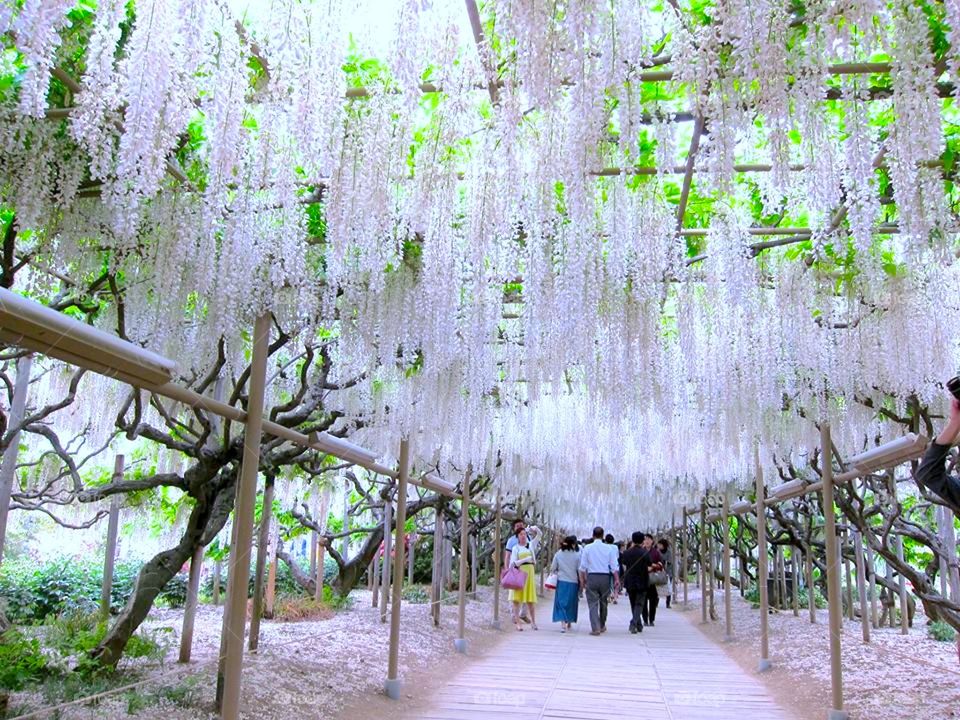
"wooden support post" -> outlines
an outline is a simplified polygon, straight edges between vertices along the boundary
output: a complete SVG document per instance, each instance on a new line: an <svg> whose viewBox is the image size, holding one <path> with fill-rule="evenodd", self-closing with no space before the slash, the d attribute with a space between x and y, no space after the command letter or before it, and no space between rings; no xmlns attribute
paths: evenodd
<svg viewBox="0 0 960 720"><path fill-rule="evenodd" d="M393 603L391 609L391 619L389 639L388 671L385 683L385 691L388 697L395 700L400 700L401 684L399 676L399 647L402 597L405 560L404 556L407 495L409 464L409 440L405 436L400 442L397 499L395 550L393 577Z"/></svg>
<svg viewBox="0 0 960 720"><path fill-rule="evenodd" d="M851 537L856 560L856 572L860 611L863 643L870 643L871 638L870 631L870 620L868 611L865 570L862 541L860 533L856 530L854 530Z"/></svg>
<svg viewBox="0 0 960 720"><path fill-rule="evenodd" d="M228 613L225 618L225 647L220 650L224 658L223 689L221 708L221 720L239 720L243 655L250 557L263 419L266 369L271 321L269 313L263 313L256 320L253 338L253 354L249 377L249 389L243 455L239 476L235 514L236 544L231 548L229 569L230 587Z"/></svg>
<svg viewBox="0 0 960 720"><path fill-rule="evenodd" d="M469 543L470 557L470 594L472 600L477 600L478 565L477 550L477 540L476 536L471 535Z"/></svg>
<svg viewBox="0 0 960 720"><path fill-rule="evenodd" d="M381 590L380 604L381 622L386 624L391 576L391 569L390 564L393 551L392 543L393 515L392 499L386 498L384 507L383 552L381 569L382 569L380 582Z"/></svg>
<svg viewBox="0 0 960 720"><path fill-rule="evenodd" d="M350 488L349 481L345 481L342 499L342 532L347 533L350 529ZM340 556L346 561L349 557L350 541L350 536L345 533L341 540Z"/></svg>
<svg viewBox="0 0 960 720"><path fill-rule="evenodd" d="M9 507L16 475L16 467L19 451L19 439L20 433L18 429L9 438L0 462L0 563L2 563ZM18 428L23 422L26 412L26 402L32 365L32 355L27 354L17 360L17 373L12 400L8 414L7 431L11 428Z"/></svg>
<svg viewBox="0 0 960 720"><path fill-rule="evenodd" d="M718 618L715 605L716 571L717 567L715 547L716 543L714 537L712 523L707 527L707 555L710 564L709 569L709 580L706 586L709 593L709 604L708 617L711 622Z"/></svg>
<svg viewBox="0 0 960 720"><path fill-rule="evenodd" d="M117 539L119 527L119 518L120 500L118 495L113 495L110 500L110 504L101 593L100 611L101 617L105 619L109 617L111 601L112 585L117 546ZM115 467L112 482L116 483L123 481L124 463L124 455L116 455L115 460Z"/></svg>
<svg viewBox="0 0 960 720"><path fill-rule="evenodd" d="M792 606L794 617L799 617L799 581L800 573L797 555L799 550L795 546L791 546L791 556L790 560L791 576L791 584Z"/></svg>
<svg viewBox="0 0 960 720"><path fill-rule="evenodd" d="M887 582L886 585L890 604L889 607L890 609L888 615L888 626L892 629L896 626L894 593L888 589L893 583L893 573L891 565L885 561L885 566L886 570L885 574Z"/></svg>
<svg viewBox="0 0 960 720"><path fill-rule="evenodd" d="M729 508L729 489L724 491L722 511L723 554L724 596L725 618L725 641L733 641L732 622L732 592L731 569L730 523Z"/></svg>
<svg viewBox="0 0 960 720"><path fill-rule="evenodd" d="M683 524L681 538L682 536L682 558L681 562L682 572L683 594L683 604L685 610L688 606L689 561L688 544L690 536L688 525L687 512L686 507L684 507L682 513Z"/></svg>
<svg viewBox="0 0 960 720"><path fill-rule="evenodd" d="M267 477L265 481L260 525L258 529L258 543L255 569L253 599L248 642L249 652L256 652L258 648L260 623L264 612L264 591L267 557L270 541L270 535L275 482L273 477Z"/></svg>
<svg viewBox="0 0 960 720"><path fill-rule="evenodd" d="M774 545L774 560L773 595L771 605L779 609L782 608L782 597L783 593L782 588L782 557L780 545Z"/></svg>
<svg viewBox="0 0 960 720"><path fill-rule="evenodd" d="M263 618L273 619L275 611L276 586L278 539L277 533L271 533L268 544L269 550L269 565L267 575L267 581L264 596L264 603Z"/></svg>
<svg viewBox="0 0 960 720"><path fill-rule="evenodd" d="M909 635L909 614L908 593L906 583L906 578L902 572L898 572L898 580L901 635ZM896 547L898 560L904 563L904 551L903 536L899 534L896 537Z"/></svg>
<svg viewBox="0 0 960 720"><path fill-rule="evenodd" d="M417 537L416 533L411 533L407 539L405 548L407 559L407 583L412 586L414 582L415 551L416 537Z"/></svg>
<svg viewBox="0 0 960 720"><path fill-rule="evenodd" d="M371 578L372 608L378 607L380 594L379 589L379 582L381 574L379 569L380 555L378 550L374 555L370 568Z"/></svg>
<svg viewBox="0 0 960 720"><path fill-rule="evenodd" d="M708 554L706 512L706 500L705 497L701 500L700 517L700 547L699 558L700 572L699 572L701 596L701 623L705 625L708 621L708 594L710 590L710 584L707 580L706 573L706 566L709 561Z"/></svg>
<svg viewBox="0 0 960 720"><path fill-rule="evenodd" d="M191 557L181 634L178 661L182 663L188 663L191 659L196 611L199 603L199 588L205 550L205 546L199 545Z"/></svg>
<svg viewBox="0 0 960 720"><path fill-rule="evenodd" d="M831 707L828 714L828 720L847 720L848 715L843 708L843 694L841 658L842 612L840 589L840 578L839 551L835 516L832 459L832 446L829 421L823 420L821 424L822 501L825 518L825 530L828 603L829 615L829 634L831 669Z"/></svg>
<svg viewBox="0 0 960 720"><path fill-rule="evenodd" d="M872 548L867 541L866 546L866 556L869 586L870 612L871 624L874 629L879 629L879 614L877 592L876 573L875 562Z"/></svg>
<svg viewBox="0 0 960 720"><path fill-rule="evenodd" d="M440 604L442 596L442 580L441 557L443 545L443 524L439 510L435 508L434 520L433 550L431 580L431 613L435 627L439 627L440 619Z"/></svg>
<svg viewBox="0 0 960 720"><path fill-rule="evenodd" d="M323 599L323 591L325 575L324 569L325 555L325 548L322 538L319 538L317 546L317 570L315 578L315 592L314 599L317 604L321 603Z"/></svg>
<svg viewBox="0 0 960 720"><path fill-rule="evenodd" d="M816 613L816 593L813 575L813 547L812 544L806 548L805 557L809 616L811 624L816 624L817 620Z"/></svg>
<svg viewBox="0 0 960 720"><path fill-rule="evenodd" d="M206 546L199 543L191 558L187 589L184 607L178 661L186 664L191 658L196 613L199 603L200 584L203 567ZM223 425L223 419L218 416L211 416L210 421L210 432L207 438L206 446L212 449L218 447L220 442L220 435ZM217 401L222 401L224 393L224 381L222 376L217 378L214 387L214 396ZM219 575L220 571L218 566L216 573L214 592L215 604L219 601Z"/></svg>
<svg viewBox="0 0 960 720"><path fill-rule="evenodd" d="M469 542L469 517L470 495L470 481L472 473L472 468L468 466L463 480L461 504L461 525L460 548L458 606L458 628L455 643L456 650L461 653L466 653L468 644L465 634L466 591L467 575L467 557Z"/></svg>
<svg viewBox="0 0 960 720"><path fill-rule="evenodd" d="M850 620L855 620L855 612L853 594L853 581L850 557L843 554L842 550L844 542L841 545L841 553L843 557L845 576L845 580L846 602L848 611L847 615ZM848 544L850 540L849 533L844 531L844 539Z"/></svg>
<svg viewBox="0 0 960 720"><path fill-rule="evenodd" d="M221 600L222 570L222 562L219 560L215 560L214 564L212 580L212 601L215 606L219 606Z"/></svg>
<svg viewBox="0 0 960 720"><path fill-rule="evenodd" d="M758 584L760 603L760 658L758 664L758 671L763 672L771 669L772 665L769 658L769 638L768 634L769 614L768 581L768 559L765 496L765 491L762 467L760 462L759 441L754 446L756 485L756 505L758 548Z"/></svg>
<svg viewBox="0 0 960 720"><path fill-rule="evenodd" d="M492 627L497 630L501 630L500 611L500 580L502 556L501 543L502 509L502 499L498 492L495 513L494 532L494 555L493 559L494 565L494 571L492 580L493 584L493 614Z"/></svg>

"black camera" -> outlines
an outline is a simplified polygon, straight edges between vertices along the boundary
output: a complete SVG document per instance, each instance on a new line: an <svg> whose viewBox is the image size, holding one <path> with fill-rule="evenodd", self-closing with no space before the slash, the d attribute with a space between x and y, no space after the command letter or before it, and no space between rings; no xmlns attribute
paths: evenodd
<svg viewBox="0 0 960 720"><path fill-rule="evenodd" d="M946 385L947 388L954 397L958 400L960 400L960 376L957 376L948 381Z"/></svg>

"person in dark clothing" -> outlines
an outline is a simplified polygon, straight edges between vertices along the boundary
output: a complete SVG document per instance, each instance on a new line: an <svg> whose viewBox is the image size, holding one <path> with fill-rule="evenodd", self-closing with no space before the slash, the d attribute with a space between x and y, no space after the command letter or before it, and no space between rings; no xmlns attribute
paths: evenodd
<svg viewBox="0 0 960 720"><path fill-rule="evenodd" d="M632 615L629 629L632 634L642 632L646 619L647 600L649 589L649 572L657 567L654 554L659 558L659 554L656 549L652 547L652 536L649 544L645 543L645 534L639 531L632 534L632 546L622 554L621 561L624 568L624 584L630 600Z"/></svg>
<svg viewBox="0 0 960 720"><path fill-rule="evenodd" d="M916 473L917 483L940 497L956 513L960 514L960 478L948 474L946 468L946 460L948 452L960 433L960 400L951 397L950 419L936 439L930 444Z"/></svg>
<svg viewBox="0 0 960 720"><path fill-rule="evenodd" d="M656 611L659 604L659 593L656 585L649 581L645 595L645 601L641 603L641 612L643 623L651 627L655 624ZM663 560L661 555L654 543L654 537L650 534L645 534L643 538L643 547L649 554L651 563L648 572L663 569Z"/></svg>

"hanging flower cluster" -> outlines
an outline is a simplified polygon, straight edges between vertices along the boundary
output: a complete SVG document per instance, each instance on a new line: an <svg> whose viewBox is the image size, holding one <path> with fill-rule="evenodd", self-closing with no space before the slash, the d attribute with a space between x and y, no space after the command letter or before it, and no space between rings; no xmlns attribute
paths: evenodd
<svg viewBox="0 0 960 720"><path fill-rule="evenodd" d="M816 443L809 417L837 416L838 438L855 447L878 428L867 404L912 395L936 403L936 382L958 365L959 312L930 311L957 294L956 222L940 168L944 145L940 77L957 71L957 12L908 2L810 0L802 18L783 0L721 0L701 11L660 10L654 2L505 0L484 4L483 43L477 47L460 2L396 2L380 58L349 32L363 3L276 1L262 17L200 0L105 0L81 13L71 2L30 0L1 20L20 69L14 92L0 101L0 193L30 238L35 271L78 275L107 269L122 280L128 337L180 360L186 376L209 365L223 337L232 366L243 363L243 329L268 308L291 334L336 333L334 377L367 377L344 395L346 422L363 422L356 439L374 447L394 447L398 431L411 435L422 463L441 458L496 474L506 490L535 492L558 518L572 519L585 504L631 496L622 512L660 522L703 489L747 478L756 437L784 458ZM782 247L757 233L792 223L802 226ZM82 63L57 50L72 32L84 38ZM881 51L891 58L882 85L869 61ZM933 42L931 22L942 24L952 44L946 51ZM20 275L23 289L43 290L38 276ZM676 173L689 159L697 172L690 182ZM117 311L108 307L98 319L108 327Z"/></svg>

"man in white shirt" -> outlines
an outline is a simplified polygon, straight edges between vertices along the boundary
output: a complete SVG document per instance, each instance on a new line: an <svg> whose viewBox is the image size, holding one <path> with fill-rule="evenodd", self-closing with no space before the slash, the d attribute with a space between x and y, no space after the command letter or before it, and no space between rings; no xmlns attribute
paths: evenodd
<svg viewBox="0 0 960 720"><path fill-rule="evenodd" d="M593 529L593 541L582 549L579 571L581 588L586 590L591 626L591 635L598 635L606 631L607 605L610 593L610 575L614 577L614 592L619 592L620 583L619 572L619 555L617 545L603 543L604 529L598 526Z"/></svg>

